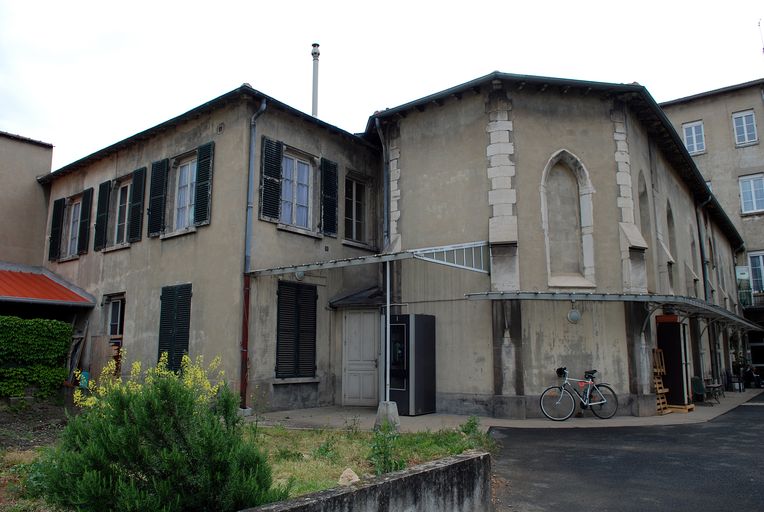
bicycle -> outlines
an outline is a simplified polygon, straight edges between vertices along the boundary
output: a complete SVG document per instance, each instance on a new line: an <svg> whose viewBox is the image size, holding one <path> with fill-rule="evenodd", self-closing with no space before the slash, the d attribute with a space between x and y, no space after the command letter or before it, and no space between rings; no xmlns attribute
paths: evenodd
<svg viewBox="0 0 764 512"><path fill-rule="evenodd" d="M584 379L569 378L567 367L561 367L556 370L558 377L563 378L562 384L546 388L540 397L539 402L542 413L552 421L565 421L573 415L575 408L575 401L573 393L578 397L582 409L590 408L597 417L604 419L610 418L616 413L618 406L617 395L608 384L595 384L595 375L598 370L589 370L584 373ZM571 385L569 381L578 382L581 392Z"/></svg>

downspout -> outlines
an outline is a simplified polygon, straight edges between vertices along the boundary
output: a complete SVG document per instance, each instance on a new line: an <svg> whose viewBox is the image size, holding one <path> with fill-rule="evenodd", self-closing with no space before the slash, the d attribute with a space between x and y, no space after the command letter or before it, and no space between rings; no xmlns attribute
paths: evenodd
<svg viewBox="0 0 764 512"><path fill-rule="evenodd" d="M376 129L382 145L383 169L383 246L386 250L390 242L389 223L390 185L389 181L389 163L387 143L383 134L379 118L377 117L375 120Z"/></svg>
<svg viewBox="0 0 764 512"><path fill-rule="evenodd" d="M696 207L696 220L698 227L698 231L699 241L698 245L701 259L701 267L705 302L708 303L710 295L708 280L708 262L706 258L705 244L706 240L704 220L702 214L703 208L712 200L713 196L709 195L707 199ZM700 368L699 368L701 378L704 374L704 352L702 348L702 339L698 339L698 346L701 348L699 356ZM709 349L710 347L711 333L709 328L708 337L709 335ZM707 327L709 327L707 319ZM699 336L702 336L702 332Z"/></svg>
<svg viewBox="0 0 764 512"><path fill-rule="evenodd" d="M249 319L251 280L250 272L252 247L252 229L254 221L254 199L256 132L256 120L265 112L267 105L266 99L262 98L258 111L250 119L250 137L248 171L247 198L245 229L245 239L244 258L242 327L241 352L240 387L240 408L246 409L247 404L248 363L249 359Z"/></svg>

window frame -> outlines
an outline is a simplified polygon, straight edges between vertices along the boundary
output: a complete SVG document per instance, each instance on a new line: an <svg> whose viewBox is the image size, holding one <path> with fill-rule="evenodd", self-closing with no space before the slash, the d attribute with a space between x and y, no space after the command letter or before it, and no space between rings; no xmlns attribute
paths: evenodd
<svg viewBox="0 0 764 512"><path fill-rule="evenodd" d="M760 293L764 292L764 251L748 252L748 261L750 270L749 277L750 286L752 293ZM759 263L758 271L759 269L759 285L758 290L755 285L754 270L754 265L753 263L755 257Z"/></svg>
<svg viewBox="0 0 764 512"><path fill-rule="evenodd" d="M368 180L362 179L349 172L345 177L344 189L344 236L345 240L365 244L369 243L368 242L369 197L371 190L370 184ZM357 190L359 186L363 188L363 197L361 201L357 200ZM360 201L360 209L363 217L360 221L360 228L358 227L359 221L356 217L357 210ZM348 195L348 184L351 184L352 193L350 197ZM348 222L352 225L351 233L348 233ZM352 203L352 208L348 209L348 201Z"/></svg>
<svg viewBox="0 0 764 512"><path fill-rule="evenodd" d="M314 208L315 179L316 173L311 158L300 154L290 149L285 149L282 160L281 192L279 206L279 222L282 224L312 231L314 230L313 212ZM307 204L300 204L299 199L299 178L298 165L303 164L307 169L308 173L307 180ZM298 210L302 205L306 210L306 215L305 224L300 224L298 217ZM290 203L290 219L284 219L284 209L285 203ZM287 160L294 162L291 169L292 176L291 179L287 177ZM287 187L291 188L291 196L289 201L285 201L284 195ZM290 183L293 185L286 185Z"/></svg>
<svg viewBox="0 0 764 512"><path fill-rule="evenodd" d="M705 153L706 149L704 124L702 120L698 120L682 124L683 141L688 152L692 155L696 155ZM688 139L688 130L692 130L692 135L693 143L691 149ZM702 147L698 148L697 133L696 128L700 128L700 142Z"/></svg>
<svg viewBox="0 0 764 512"><path fill-rule="evenodd" d="M176 158L171 172L174 172L173 180L174 186L173 185L174 194L168 202L172 204L172 225L170 233L182 232L190 229L194 227L194 213L196 189L198 160L195 150L193 155L188 155L181 158ZM181 195L181 187L185 188L185 200L182 205L179 204ZM184 169L188 170L187 182L181 184L181 179L184 174ZM181 208L183 212L181 215Z"/></svg>
<svg viewBox="0 0 764 512"><path fill-rule="evenodd" d="M128 236L128 228L130 201L130 197L132 186L132 180L129 179L115 182L116 193L114 196L114 203L115 213L113 217L114 221L112 232L112 243L107 245L112 245L116 246L126 244ZM121 195L123 190L125 191L124 203L123 205ZM120 224L120 215L123 208L123 220ZM120 225L122 238L120 241Z"/></svg>
<svg viewBox="0 0 764 512"><path fill-rule="evenodd" d="M126 300L124 294L116 294L107 296L105 301L108 307L107 335L111 344L122 345L124 334L124 324ZM116 323L114 317L115 313L115 305L118 307ZM116 325L116 333L114 328Z"/></svg>
<svg viewBox="0 0 764 512"><path fill-rule="evenodd" d="M65 226L65 235L63 239L65 243L62 258L70 258L76 256L78 253L79 239L80 223L82 212L82 196L76 196L68 200L66 206L64 226Z"/></svg>
<svg viewBox="0 0 764 512"><path fill-rule="evenodd" d="M755 144L758 142L758 131L756 125L756 119L754 109L748 109L748 110L732 113L732 119L733 135L736 147L742 147ZM750 115L752 122L752 138L748 139L748 131L746 127L745 118ZM739 135L738 126L736 121L742 118L742 134L745 139L741 142L739 139Z"/></svg>
<svg viewBox="0 0 764 512"><path fill-rule="evenodd" d="M750 175L738 177L739 184L740 210L742 214L747 214L758 213L764 211L764 173ZM744 187L744 183L751 183L751 188L750 188L752 207L751 209L746 209L746 204L743 187ZM757 200L754 183L757 181L761 182L760 190L763 191L761 197Z"/></svg>

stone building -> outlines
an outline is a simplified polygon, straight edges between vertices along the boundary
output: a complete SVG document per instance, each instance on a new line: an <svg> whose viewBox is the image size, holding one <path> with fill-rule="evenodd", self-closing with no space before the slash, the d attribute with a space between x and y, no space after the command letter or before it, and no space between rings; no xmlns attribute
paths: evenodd
<svg viewBox="0 0 764 512"><path fill-rule="evenodd" d="M538 414L537 397L554 379L554 368L567 365L574 374L596 367L618 392L624 413L648 415L656 411L651 377L653 347L665 350L677 405L690 401L690 376L722 377L728 361L718 355L751 324L739 317L733 259L743 240L708 188L666 116L643 87L496 73L371 116L364 134L353 135L300 112L245 85L173 119L103 149L38 180L50 190L46 267L96 296L85 363L95 373L114 353L152 365L164 351L175 368L184 352L208 360L219 355L230 384L240 390L242 405L260 404L270 408L376 404L387 392L384 305L389 301L393 312L434 316L434 353L436 410L523 418ZM395 377L405 384L414 375L404 368ZM713 254L714 272L705 271L706 254Z"/></svg>
<svg viewBox="0 0 764 512"><path fill-rule="evenodd" d="M760 144L760 122L764 117L764 78L661 103L661 106L682 138L686 147L706 181L709 188L728 214L745 242L745 251L738 252L738 279L741 291L739 302L744 309L745 317L764 326L764 150ZM749 353L742 344L725 355L738 370L741 365L752 361L760 371L764 370L764 341L761 332L751 332L749 336Z"/></svg>

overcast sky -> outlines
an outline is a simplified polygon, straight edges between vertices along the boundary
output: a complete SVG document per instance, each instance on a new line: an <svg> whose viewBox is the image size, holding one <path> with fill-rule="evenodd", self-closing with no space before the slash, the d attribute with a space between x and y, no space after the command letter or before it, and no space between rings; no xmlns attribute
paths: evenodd
<svg viewBox="0 0 764 512"><path fill-rule="evenodd" d="M311 112L312 42L320 42L319 118L352 132L363 131L368 116L377 110L395 106L476 78L492 71L645 85L658 102L764 77L764 56L758 20L764 17L764 1L739 0L707 2L677 0L649 1L443 1L260 1L76 1L0 0L0 130L54 144L53 170L182 113L245 83L304 112Z"/></svg>

